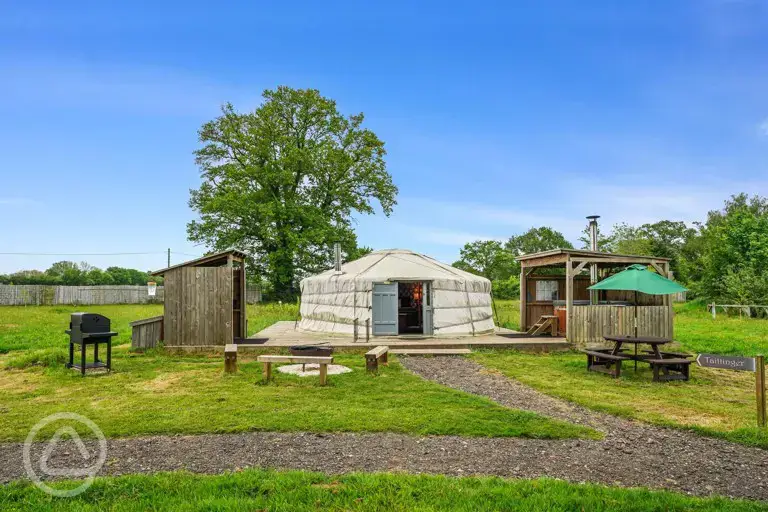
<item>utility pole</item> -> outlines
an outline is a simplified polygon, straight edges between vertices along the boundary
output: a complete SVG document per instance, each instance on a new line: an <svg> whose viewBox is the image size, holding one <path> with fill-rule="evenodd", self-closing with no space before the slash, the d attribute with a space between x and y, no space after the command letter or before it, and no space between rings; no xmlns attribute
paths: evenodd
<svg viewBox="0 0 768 512"><path fill-rule="evenodd" d="M170 267L171 265L171 250L169 247L167 250L167 267Z"/></svg>

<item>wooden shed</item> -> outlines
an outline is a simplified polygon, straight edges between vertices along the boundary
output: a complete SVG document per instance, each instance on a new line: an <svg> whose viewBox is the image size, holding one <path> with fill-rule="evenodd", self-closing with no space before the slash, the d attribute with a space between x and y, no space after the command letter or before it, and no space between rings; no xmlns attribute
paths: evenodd
<svg viewBox="0 0 768 512"><path fill-rule="evenodd" d="M163 341L166 347L199 347L224 345L233 343L233 339L246 337L246 292L245 253L233 250L199 258L153 272L153 276L162 275L164 279Z"/></svg>
<svg viewBox="0 0 768 512"><path fill-rule="evenodd" d="M597 282L632 264L642 264L651 267L662 276L671 278L668 258L623 255L584 250L557 249L548 251L520 256L516 259L521 263L520 292L520 325L522 330L528 330L545 315L556 315L559 334L566 337L569 342L580 344L602 342L605 335L634 335L637 321L637 335L673 337L673 320L672 297L638 294L638 306L635 306L635 292L615 291L587 291L592 282L589 271L593 264L597 269Z"/></svg>

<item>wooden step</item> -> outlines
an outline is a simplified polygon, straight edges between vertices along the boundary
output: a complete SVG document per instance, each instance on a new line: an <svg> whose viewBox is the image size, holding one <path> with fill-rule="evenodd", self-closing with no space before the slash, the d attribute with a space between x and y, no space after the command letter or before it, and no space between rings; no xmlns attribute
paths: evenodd
<svg viewBox="0 0 768 512"><path fill-rule="evenodd" d="M472 350L464 348L465 349L390 349L389 354L406 355L445 355L443 356L452 355L463 355L470 354Z"/></svg>

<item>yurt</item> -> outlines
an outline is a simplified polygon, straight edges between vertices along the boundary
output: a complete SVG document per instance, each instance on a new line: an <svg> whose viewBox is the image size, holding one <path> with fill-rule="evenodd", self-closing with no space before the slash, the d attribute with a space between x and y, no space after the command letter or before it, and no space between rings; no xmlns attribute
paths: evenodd
<svg viewBox="0 0 768 512"><path fill-rule="evenodd" d="M491 333L494 329L491 299L491 284L489 280L441 263L430 257L407 250L392 249L372 252L363 257L301 281L301 313L300 330L316 332L353 335L356 318L360 336L365 336L365 328L373 336L419 335L424 336L468 336Z"/></svg>

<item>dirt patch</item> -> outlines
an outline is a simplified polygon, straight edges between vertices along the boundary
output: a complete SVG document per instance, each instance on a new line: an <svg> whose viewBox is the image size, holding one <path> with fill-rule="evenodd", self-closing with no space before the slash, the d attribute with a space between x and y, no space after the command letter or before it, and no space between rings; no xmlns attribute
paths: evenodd
<svg viewBox="0 0 768 512"><path fill-rule="evenodd" d="M141 383L140 388L145 391L156 392L163 392L174 386L178 385L182 378L182 374L172 373L164 373L159 375L152 380L147 382Z"/></svg>
<svg viewBox="0 0 768 512"><path fill-rule="evenodd" d="M31 381L28 373L17 370L12 370L8 369L0 373L0 391L5 392L18 394L35 392L39 387L39 383Z"/></svg>
<svg viewBox="0 0 768 512"><path fill-rule="evenodd" d="M7 328L11 329L12 328L17 328L21 326L18 324L3 324L2 326L3 328Z"/></svg>

